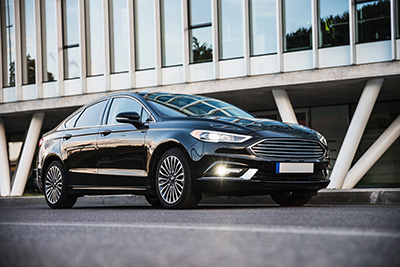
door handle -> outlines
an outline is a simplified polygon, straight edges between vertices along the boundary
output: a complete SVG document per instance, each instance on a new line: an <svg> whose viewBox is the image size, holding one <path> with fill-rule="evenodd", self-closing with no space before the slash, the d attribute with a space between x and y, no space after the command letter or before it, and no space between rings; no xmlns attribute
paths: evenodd
<svg viewBox="0 0 400 267"><path fill-rule="evenodd" d="M67 140L71 138L73 136L70 134L66 134L62 136L63 140Z"/></svg>
<svg viewBox="0 0 400 267"><path fill-rule="evenodd" d="M110 134L111 134L112 131L108 129L107 130L103 130L99 133L103 136L106 136Z"/></svg>

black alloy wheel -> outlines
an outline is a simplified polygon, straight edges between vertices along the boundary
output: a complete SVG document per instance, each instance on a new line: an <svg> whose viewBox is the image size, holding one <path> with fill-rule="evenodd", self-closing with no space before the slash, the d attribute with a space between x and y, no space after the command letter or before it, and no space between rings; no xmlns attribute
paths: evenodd
<svg viewBox="0 0 400 267"><path fill-rule="evenodd" d="M302 206L308 203L312 198L315 194L315 193L294 192L279 192L271 194L272 199L278 204L281 206Z"/></svg>
<svg viewBox="0 0 400 267"><path fill-rule="evenodd" d="M187 208L195 208L201 200L201 194L194 191L192 172L191 172L189 163L183 152L177 148L172 148L165 152L160 159L157 165L155 176L155 187L157 194L157 196L162 206L166 208L180 209Z"/></svg>
<svg viewBox="0 0 400 267"><path fill-rule="evenodd" d="M78 196L70 195L68 194L67 175L67 173L63 165L58 161L52 161L48 167L44 175L44 188L45 198L47 203L50 207L54 209L71 208L76 202Z"/></svg>

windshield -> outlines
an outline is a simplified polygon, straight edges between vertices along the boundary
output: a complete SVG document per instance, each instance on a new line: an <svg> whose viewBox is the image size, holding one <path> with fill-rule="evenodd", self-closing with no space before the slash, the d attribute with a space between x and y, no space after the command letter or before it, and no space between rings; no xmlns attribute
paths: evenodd
<svg viewBox="0 0 400 267"><path fill-rule="evenodd" d="M254 118L254 116L237 107L219 100L195 95L183 95L160 93L155 93L146 96L146 99L151 101L162 114L168 116L180 116L184 115L193 116L214 116L231 117L250 118Z"/></svg>

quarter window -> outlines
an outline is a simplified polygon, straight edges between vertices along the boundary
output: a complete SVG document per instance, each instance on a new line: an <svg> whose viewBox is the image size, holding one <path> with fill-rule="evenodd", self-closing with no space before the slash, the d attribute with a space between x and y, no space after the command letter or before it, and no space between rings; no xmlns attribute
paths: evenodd
<svg viewBox="0 0 400 267"><path fill-rule="evenodd" d="M104 108L107 102L106 100L99 102L88 107L84 110L82 114L78 119L76 123L75 127L80 127L95 126L100 124L100 120L102 116Z"/></svg>

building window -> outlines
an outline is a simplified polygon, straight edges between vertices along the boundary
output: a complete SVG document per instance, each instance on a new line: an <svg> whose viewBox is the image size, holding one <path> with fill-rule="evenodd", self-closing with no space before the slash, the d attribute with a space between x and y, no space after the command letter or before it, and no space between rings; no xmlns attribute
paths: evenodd
<svg viewBox="0 0 400 267"><path fill-rule="evenodd" d="M243 0L219 0L219 17L220 39L220 59L227 59L238 58L243 57L244 53L243 52Z"/></svg>
<svg viewBox="0 0 400 267"><path fill-rule="evenodd" d="M22 65L22 84L34 84L36 79L35 69L36 49L35 22L35 0L22 0L21 3L21 29Z"/></svg>
<svg viewBox="0 0 400 267"><path fill-rule="evenodd" d="M250 23L251 45L251 56L270 54L277 52L277 45L276 22L276 0L250 0Z"/></svg>
<svg viewBox="0 0 400 267"><path fill-rule="evenodd" d="M110 25L110 41L111 63L111 73L126 72L129 70L129 57L126 55L129 55L129 24L127 9L128 11L128 2L125 0L111 0L109 9Z"/></svg>
<svg viewBox="0 0 400 267"><path fill-rule="evenodd" d="M357 38L356 43L362 43L371 42L391 39L390 14L390 0L367 1L369 0L356 0L357 3L356 8L357 16L356 14L357 34Z"/></svg>
<svg viewBox="0 0 400 267"><path fill-rule="evenodd" d="M135 53L136 57L136 70L140 70L151 69L155 68L155 37L154 30L155 32L154 21L154 1L144 0L136 0L135 11L135 25L136 49Z"/></svg>
<svg viewBox="0 0 400 267"><path fill-rule="evenodd" d="M319 4L320 30L319 28L320 34L319 47L327 47L343 45L349 45L349 19L348 4L348 0L338 0L334 1L328 0L320 0Z"/></svg>
<svg viewBox="0 0 400 267"><path fill-rule="evenodd" d="M213 55L212 39L211 0L189 0L189 28L191 48L190 51L190 63L195 63L208 62L212 61Z"/></svg>
<svg viewBox="0 0 400 267"><path fill-rule="evenodd" d="M41 3L42 35L42 44L43 66L43 82L53 81L57 80L57 56L57 45L56 12L56 0L46 0Z"/></svg>
<svg viewBox="0 0 400 267"><path fill-rule="evenodd" d="M284 30L284 50L285 52L301 50L310 49L312 48L312 27L311 4L311 0L283 0L284 24L283 22Z"/></svg>
<svg viewBox="0 0 400 267"><path fill-rule="evenodd" d="M15 31L14 8L14 1L10 0L1 1L1 36L2 44L3 84L4 87L8 87L15 86L15 61L16 57L15 48Z"/></svg>
<svg viewBox="0 0 400 267"><path fill-rule="evenodd" d="M86 26L86 46L87 68L87 76L91 76L100 75L104 74L104 39L103 10L102 1L94 0L85 0Z"/></svg>
<svg viewBox="0 0 400 267"><path fill-rule="evenodd" d="M161 14L162 36L162 66L164 67L177 65L181 65L183 61L182 56L182 33L181 0L161 0Z"/></svg>
<svg viewBox="0 0 400 267"><path fill-rule="evenodd" d="M397 0L396 5L397 9L396 13L397 21L397 38L400 38L400 0Z"/></svg>
<svg viewBox="0 0 400 267"><path fill-rule="evenodd" d="M64 61L64 75L65 79L78 78L80 77L80 62L79 39L79 21L78 4L78 0L63 0L63 23Z"/></svg>

